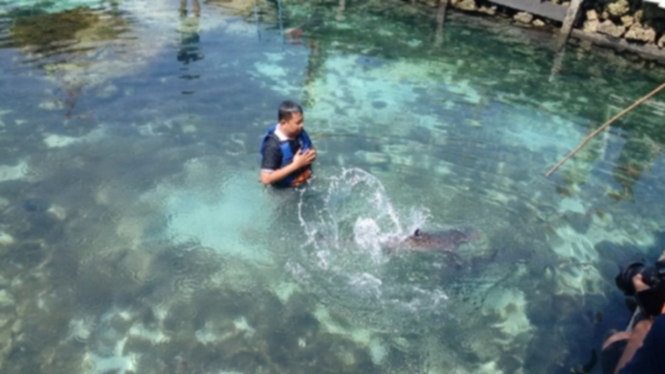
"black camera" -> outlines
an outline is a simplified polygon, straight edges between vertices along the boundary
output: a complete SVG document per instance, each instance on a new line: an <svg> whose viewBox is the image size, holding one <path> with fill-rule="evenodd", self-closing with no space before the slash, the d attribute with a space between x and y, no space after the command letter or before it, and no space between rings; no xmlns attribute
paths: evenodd
<svg viewBox="0 0 665 374"><path fill-rule="evenodd" d="M635 291L632 279L635 275L640 274L642 275L642 281L648 286L653 287L659 284L663 280L665 280L665 260L656 262L655 266L647 266L643 263L637 262L632 263L622 269L615 279L617 287L627 296L635 296Z"/></svg>

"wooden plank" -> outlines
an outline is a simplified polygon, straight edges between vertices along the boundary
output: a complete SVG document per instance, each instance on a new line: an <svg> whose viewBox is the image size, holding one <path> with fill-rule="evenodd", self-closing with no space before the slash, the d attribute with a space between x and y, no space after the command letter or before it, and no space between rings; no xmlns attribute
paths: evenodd
<svg viewBox="0 0 665 374"><path fill-rule="evenodd" d="M561 29L559 35L557 43L557 47L559 50L564 47L567 41L570 34L578 13L579 8L582 3L582 0L572 0L572 1L566 12L566 15Z"/></svg>
<svg viewBox="0 0 665 374"><path fill-rule="evenodd" d="M529 0L490 0L491 2L518 10L523 11L549 19L563 22L565 17L567 8L557 4L552 3L548 1L542 2L538 0L533 1Z"/></svg>

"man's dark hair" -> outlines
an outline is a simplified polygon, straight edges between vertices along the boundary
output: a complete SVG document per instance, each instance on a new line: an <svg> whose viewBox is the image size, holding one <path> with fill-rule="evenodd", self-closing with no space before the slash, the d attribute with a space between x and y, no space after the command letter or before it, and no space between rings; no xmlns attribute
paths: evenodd
<svg viewBox="0 0 665 374"><path fill-rule="evenodd" d="M302 107L296 103L292 101L285 101L280 104L278 112L278 118L280 122L283 120L287 120L291 119L291 118L294 113L298 113L302 114L303 112Z"/></svg>

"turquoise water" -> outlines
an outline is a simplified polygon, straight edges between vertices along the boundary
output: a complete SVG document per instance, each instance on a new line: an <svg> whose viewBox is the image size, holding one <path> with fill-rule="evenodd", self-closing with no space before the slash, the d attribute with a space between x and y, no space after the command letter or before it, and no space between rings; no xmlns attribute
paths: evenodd
<svg viewBox="0 0 665 374"><path fill-rule="evenodd" d="M618 264L627 260L654 260L663 248L663 121L665 98L657 96L596 138L548 180L543 174L599 125L664 81L665 70L647 63L632 62L602 50L588 53L571 45L558 65L548 35L532 34L485 20L450 15L441 35L429 10L402 2L349 2L342 10L337 2L214 1L204 2L198 18L191 4L183 16L178 1L0 1L0 368L3 373L92 373L567 373L588 363L608 328L621 328L629 316L613 280ZM258 144L265 129L275 120L277 104L288 97L304 104L306 126L319 152L313 183L300 190L278 191L262 188L258 176ZM387 252L382 248L419 228L429 233L463 226L481 232L481 238L459 246L456 257L443 253ZM302 36L287 31L301 27Z"/></svg>

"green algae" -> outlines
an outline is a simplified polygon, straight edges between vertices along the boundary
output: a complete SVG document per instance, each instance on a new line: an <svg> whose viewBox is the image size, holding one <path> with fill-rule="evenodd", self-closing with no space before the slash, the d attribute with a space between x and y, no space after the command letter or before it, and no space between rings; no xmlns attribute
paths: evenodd
<svg viewBox="0 0 665 374"><path fill-rule="evenodd" d="M102 3L102 0L24 0L13 0L0 3L0 15L8 15L14 17L30 16L35 15L49 13L58 13L71 10L80 7L93 7Z"/></svg>
<svg viewBox="0 0 665 374"><path fill-rule="evenodd" d="M108 40L116 39L123 31L124 22L117 18L108 19L101 14L85 8L78 8L57 13L49 13L18 17L9 31L13 47L31 47L35 53L55 52L81 42Z"/></svg>

